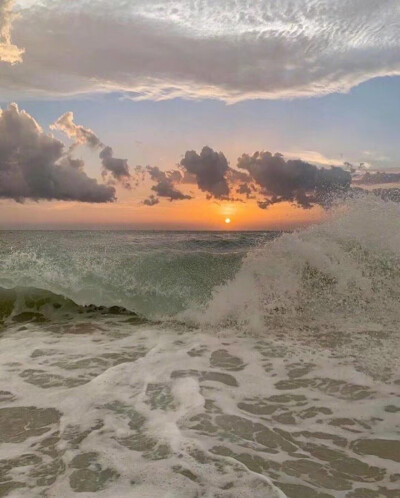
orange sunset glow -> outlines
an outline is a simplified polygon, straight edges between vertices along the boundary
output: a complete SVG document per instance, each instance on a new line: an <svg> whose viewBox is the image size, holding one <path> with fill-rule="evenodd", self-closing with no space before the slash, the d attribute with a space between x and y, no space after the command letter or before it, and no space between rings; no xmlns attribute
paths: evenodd
<svg viewBox="0 0 400 498"><path fill-rule="evenodd" d="M378 498L399 498L400 334L400 0L0 0L0 443L0 496L19 498L52 497L135 498Z"/></svg>
<svg viewBox="0 0 400 498"><path fill-rule="evenodd" d="M151 208L142 205L137 202L124 201L117 204L95 205L84 205L77 203L60 202L56 203L30 203L22 204L1 202L3 206L7 206L7 217L4 216L4 208L0 213L0 221L5 226L46 228L47 227L66 227L114 228L164 229L215 230L289 230L304 226L311 223L317 223L324 219L327 213L320 207L304 210L287 203L276 204L265 210L260 209L255 202L242 203L220 202L222 203L210 202L205 199L194 199L178 203L164 202Z"/></svg>

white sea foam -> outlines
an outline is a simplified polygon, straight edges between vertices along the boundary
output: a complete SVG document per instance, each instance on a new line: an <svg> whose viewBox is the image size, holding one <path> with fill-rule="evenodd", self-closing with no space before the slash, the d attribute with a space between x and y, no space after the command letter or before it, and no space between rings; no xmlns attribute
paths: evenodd
<svg viewBox="0 0 400 498"><path fill-rule="evenodd" d="M67 242L50 234L10 234L3 236L0 276L3 287L13 282L36 287L3 291L0 311L3 321L0 339L0 461L2 476L0 491L16 498L82 496L150 498L274 498L323 497L395 496L400 480L398 472L399 390L399 275L400 235L398 206L378 200L358 199L334 210L326 223L272 240L270 236L255 236L251 248L242 235L188 234L183 251L181 234L168 235L164 262L159 249L167 235L152 235L149 240L137 234L116 234L120 247L104 258L104 247L111 236L92 233L86 241L81 234L69 234ZM79 304L143 304L142 310L154 307L160 289L168 289L163 298L169 319L158 323L138 321L122 309L112 313L97 308L88 313ZM124 285L150 276L147 291L136 301ZM177 315L182 288L177 292L180 282L190 295L184 302L186 312ZM159 261L155 274L135 263L136 259L149 265ZM212 260L216 271L209 276L203 268ZM92 254L92 265L82 272L88 254ZM78 304L50 292L60 292ZM30 249L20 250L30 240ZM247 254L238 272L239 262Z"/></svg>

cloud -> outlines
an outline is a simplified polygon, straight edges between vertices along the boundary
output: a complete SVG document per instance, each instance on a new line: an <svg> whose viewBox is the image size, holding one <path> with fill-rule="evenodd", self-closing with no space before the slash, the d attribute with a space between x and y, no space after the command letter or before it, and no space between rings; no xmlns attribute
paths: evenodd
<svg viewBox="0 0 400 498"><path fill-rule="evenodd" d="M129 180L131 177L127 160L113 157L113 148L104 144L91 129L75 124L74 119L74 114L71 112L66 112L54 123L49 128L62 131L70 138L75 140L72 148L78 145L86 145L94 149L101 149L99 156L101 160L103 168L103 176L107 176L108 172L116 180L122 183L126 189L131 187Z"/></svg>
<svg viewBox="0 0 400 498"><path fill-rule="evenodd" d="M367 171L363 176L352 181L355 183L363 185L375 185L393 183L400 183L400 173L392 173L378 172L372 173Z"/></svg>
<svg viewBox="0 0 400 498"><path fill-rule="evenodd" d="M333 166L326 168L298 159L285 159L281 153L273 154L265 151L242 155L237 161L237 169L231 168L222 152L216 152L206 145L199 154L194 151L187 151L179 166L178 170L162 171L157 167L137 167L135 171L138 185L144 182L146 172L156 184L151 188L154 193L142 203L148 206L158 205L160 197L167 198L171 201L193 198L179 191L175 186L185 184L196 184L200 191L206 192L208 200L215 199L233 202L245 202L245 199L255 201L260 209L266 209L275 203L290 202L306 210L316 205L328 208L338 201L357 195L372 193L386 200L400 201L399 188L367 190L356 185L371 185L400 182L400 173L365 172L362 165L358 169L347 163L343 167ZM363 170L363 177L356 176ZM232 196L233 192L239 195L239 198Z"/></svg>
<svg viewBox="0 0 400 498"><path fill-rule="evenodd" d="M74 116L73 112L66 112L54 123L49 127L52 129L57 129L63 132L70 138L75 140L75 145L82 144L86 144L90 147L94 148L105 147L93 131L80 125L76 125L74 121Z"/></svg>
<svg viewBox="0 0 400 498"><path fill-rule="evenodd" d="M156 166L147 166L146 170L149 174L152 181L156 182L156 185L152 186L152 190L155 192L158 197L168 198L170 201L191 199L191 196L183 194L183 193L175 188L174 183L180 183L182 177L178 170L167 172L162 171ZM154 202L154 196L144 204L150 205L154 205L158 202ZM152 202L151 204L148 203ZM153 202L151 200L152 198Z"/></svg>
<svg viewBox="0 0 400 498"><path fill-rule="evenodd" d="M335 165L337 166L343 164L343 159L338 157L327 157L319 152L311 150L299 150L294 152L292 151L288 152L284 152L285 157L289 159L296 159L301 157L303 161L310 162L310 163L322 166L330 166Z"/></svg>
<svg viewBox="0 0 400 498"><path fill-rule="evenodd" d="M254 193L256 189L255 188L253 184L243 183L242 183L237 187L236 192L237 193L243 195L245 195L247 199L249 199L254 198Z"/></svg>
<svg viewBox="0 0 400 498"><path fill-rule="evenodd" d="M11 43L11 30L12 22L15 16L12 11L14 0L0 0L0 61L6 62L12 64L14 64L22 61L22 55L25 51Z"/></svg>
<svg viewBox="0 0 400 498"><path fill-rule="evenodd" d="M195 176L198 187L201 191L206 192L211 196L219 199L228 198L230 191L226 176L230 169L226 158L222 152L216 152L208 146L204 146L199 156L195 151L187 151L180 164L188 173Z"/></svg>
<svg viewBox="0 0 400 498"><path fill-rule="evenodd" d="M262 210L273 204L281 202L292 202L303 208L309 208L316 204L327 207L336 199L350 193L352 178L351 173L340 167L322 168L301 160L285 160L281 153L273 155L269 152L257 152L252 155L244 154L238 159L237 169L231 168L224 154L205 146L199 154L194 151L187 151L181 161L178 169L165 172L156 167L136 168L136 176L138 183L144 182L143 171L148 173L152 181L157 183L151 189L157 194L146 200L145 205L154 205L161 196L172 200L191 199L175 187L180 184L196 184L199 190L207 193L207 199L228 200L232 202L244 202L244 198L255 200ZM239 198L232 196L232 192L239 194Z"/></svg>
<svg viewBox="0 0 400 498"><path fill-rule="evenodd" d="M144 200L143 203L144 205L149 206L153 206L160 203L159 199L156 196L152 195L149 198Z"/></svg>
<svg viewBox="0 0 400 498"><path fill-rule="evenodd" d="M129 180L130 176L129 168L127 160L113 157L113 149L109 146L107 146L102 149L99 156L102 161L102 164L105 172L109 172L115 179L123 183L126 188L130 188Z"/></svg>
<svg viewBox="0 0 400 498"><path fill-rule="evenodd" d="M28 113L19 110L17 104L11 104L8 109L0 112L0 198L12 199L21 203L24 199L39 200L55 200L76 201L98 203L115 201L115 189L111 186L99 184L96 180L88 177L83 169L84 165L82 161L71 158L63 143L51 136L45 134L36 121Z"/></svg>
<svg viewBox="0 0 400 498"><path fill-rule="evenodd" d="M234 0L173 0L131 0L68 2L61 0L44 0L22 10L14 25L14 37L26 50L23 64L1 68L0 85L3 95L18 90L26 95L47 93L69 95L74 93L96 91L124 91L134 99L148 98L158 100L178 97L197 98L217 98L230 102L253 98L287 98L320 95L347 91L359 83L379 76L400 74L399 0L256 0L249 2Z"/></svg>
<svg viewBox="0 0 400 498"><path fill-rule="evenodd" d="M257 152L252 155L244 154L238 159L238 168L246 170L250 175L252 179L260 188L259 192L267 198L257 203L262 210L272 204L286 201L293 202L304 208L308 208L315 204L324 205L331 197L348 191L351 183L351 174L339 167L333 167L329 169L319 168L309 163L299 160L290 160L286 161L280 153L273 155L269 152Z"/></svg>

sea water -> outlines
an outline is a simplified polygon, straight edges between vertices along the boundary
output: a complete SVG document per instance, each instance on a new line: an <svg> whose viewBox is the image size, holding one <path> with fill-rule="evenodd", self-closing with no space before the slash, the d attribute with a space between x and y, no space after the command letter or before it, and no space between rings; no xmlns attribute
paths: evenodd
<svg viewBox="0 0 400 498"><path fill-rule="evenodd" d="M400 276L400 206L369 198L354 200L332 210L324 223L292 233L252 232L187 232L26 231L0 232L0 496L37 497L242 498L357 498L400 497L400 374L399 370Z"/></svg>

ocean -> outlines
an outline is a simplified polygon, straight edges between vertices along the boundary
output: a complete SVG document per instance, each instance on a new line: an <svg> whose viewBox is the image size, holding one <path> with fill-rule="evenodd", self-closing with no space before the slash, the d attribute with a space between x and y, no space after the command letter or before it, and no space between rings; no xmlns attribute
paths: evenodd
<svg viewBox="0 0 400 498"><path fill-rule="evenodd" d="M400 330L400 206L377 199L354 199L330 211L324 223L292 232L1 231L0 239L0 496L20 497L245 498L395 498L400 496Z"/></svg>

